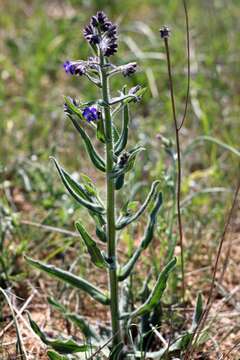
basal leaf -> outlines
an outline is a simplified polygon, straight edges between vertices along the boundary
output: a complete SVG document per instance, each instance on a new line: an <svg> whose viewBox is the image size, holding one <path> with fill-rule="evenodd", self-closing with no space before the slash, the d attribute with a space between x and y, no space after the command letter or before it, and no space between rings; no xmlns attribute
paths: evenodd
<svg viewBox="0 0 240 360"><path fill-rule="evenodd" d="M96 287L80 277L73 274L67 271L58 268L52 265L48 265L43 263L39 261L34 260L28 257L25 257L28 263L38 269L45 272L49 275L58 279L74 287L84 291L97 301L103 304L104 305L109 305L109 298L100 290Z"/></svg>
<svg viewBox="0 0 240 360"><path fill-rule="evenodd" d="M61 304L56 300L50 297L48 297L48 301L51 306L52 306L64 316L64 318L68 320L78 327L85 337L88 339L94 338L94 339L98 340L98 337L96 333L88 323L83 317L75 313L69 311L66 307Z"/></svg>
<svg viewBox="0 0 240 360"><path fill-rule="evenodd" d="M32 329L40 338L44 344L50 346L55 350L61 354L69 354L81 352L85 352L89 349L89 345L85 344L80 344L76 342L70 338L68 339L64 339L60 338L56 339L51 338L48 336L43 332L41 330L37 324L31 317L29 313L28 314L29 321Z"/></svg>

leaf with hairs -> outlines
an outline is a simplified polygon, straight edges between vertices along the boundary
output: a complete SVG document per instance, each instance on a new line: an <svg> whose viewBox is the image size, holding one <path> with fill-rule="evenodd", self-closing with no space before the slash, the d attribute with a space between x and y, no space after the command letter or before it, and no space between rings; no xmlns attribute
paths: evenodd
<svg viewBox="0 0 240 360"><path fill-rule="evenodd" d="M139 246L129 260L120 271L118 276L118 280L121 281L125 280L131 273L135 265L141 254L149 245L153 238L154 230L156 223L157 216L160 210L162 203L162 193L159 193L151 212L149 216L149 218L143 238Z"/></svg>
<svg viewBox="0 0 240 360"><path fill-rule="evenodd" d="M122 112L123 112L122 118L123 116L122 123L122 128L120 136L114 147L114 151L117 156L124 150L127 144L128 136L129 117L129 110L128 105L124 105Z"/></svg>
<svg viewBox="0 0 240 360"><path fill-rule="evenodd" d="M102 253L98 247L96 243L83 226L81 222L79 221L78 220L75 224L76 228L81 236L81 237L87 248L87 249L92 261L97 267L102 268L106 268L109 266L108 265L103 256Z"/></svg>
<svg viewBox="0 0 240 360"><path fill-rule="evenodd" d="M68 191L76 201L88 209L98 214L103 214L105 213L105 209L98 203L92 201L86 200L86 191L83 190L83 187L74 180L58 163L56 159L52 157L60 176L63 183Z"/></svg>
<svg viewBox="0 0 240 360"><path fill-rule="evenodd" d="M32 329L35 333L42 341L45 344L52 347L55 350L61 354L71 354L81 352L85 352L89 349L89 345L85 344L80 344L76 342L72 339L71 338L67 339L63 339L61 338L55 339L51 338L44 333L39 327L36 322L32 319L29 313L28 314L29 321Z"/></svg>
<svg viewBox="0 0 240 360"><path fill-rule="evenodd" d="M144 304L128 315L130 318L134 318L152 311L154 308L159 302L165 290L167 285L167 281L170 273L175 267L177 262L176 258L173 258L164 268L159 275L155 285L148 298Z"/></svg>
<svg viewBox="0 0 240 360"><path fill-rule="evenodd" d="M29 264L34 267L40 270L45 272L49 275L58 279L74 287L84 291L97 301L104 305L109 305L110 301L109 299L103 292L93 285L80 277L73 274L69 272L56 267L52 265L45 264L39 261L30 258L25 256L26 259Z"/></svg>
<svg viewBox="0 0 240 360"><path fill-rule="evenodd" d="M74 126L77 130L81 136L83 140L86 150L91 160L95 167L103 172L105 172L105 163L101 156L98 154L91 141L89 137L85 131L81 126L79 123L79 121L72 116L70 115L68 115L72 122Z"/></svg>
<svg viewBox="0 0 240 360"><path fill-rule="evenodd" d="M96 333L92 327L87 323L83 317L75 313L70 312L66 307L61 304L55 299L51 297L48 297L48 301L51 306L52 306L64 316L64 318L68 320L78 327L85 337L88 339L94 338L94 339L98 340L98 337Z"/></svg>

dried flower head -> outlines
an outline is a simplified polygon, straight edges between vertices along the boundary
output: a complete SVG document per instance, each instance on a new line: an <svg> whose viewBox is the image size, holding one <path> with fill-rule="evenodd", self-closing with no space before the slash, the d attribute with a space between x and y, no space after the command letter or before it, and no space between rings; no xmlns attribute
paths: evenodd
<svg viewBox="0 0 240 360"><path fill-rule="evenodd" d="M136 72L137 68L137 63L133 62L134 63L130 63L124 66L123 67L122 73L124 77L130 76Z"/></svg>
<svg viewBox="0 0 240 360"><path fill-rule="evenodd" d="M166 39L169 38L171 30L170 32L170 30L167 26L163 26L159 31L160 31L160 35L162 39Z"/></svg>

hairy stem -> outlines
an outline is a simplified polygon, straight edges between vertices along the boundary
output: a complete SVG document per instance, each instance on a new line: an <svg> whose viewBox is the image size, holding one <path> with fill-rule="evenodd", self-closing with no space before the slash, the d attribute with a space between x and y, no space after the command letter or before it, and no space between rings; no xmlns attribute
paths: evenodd
<svg viewBox="0 0 240 360"><path fill-rule="evenodd" d="M102 94L105 105L104 110L105 129L106 147L106 169L107 191L107 247L108 257L111 264L109 271L110 306L111 310L111 318L113 337L113 346L115 346L121 342L121 337L119 315L118 283L116 266L117 262L115 226L115 187L114 180L110 176L111 171L112 173L114 163L113 160L113 143L112 122L109 104L109 91L108 78L106 72L106 67L104 67L104 57L100 56L101 60Z"/></svg>

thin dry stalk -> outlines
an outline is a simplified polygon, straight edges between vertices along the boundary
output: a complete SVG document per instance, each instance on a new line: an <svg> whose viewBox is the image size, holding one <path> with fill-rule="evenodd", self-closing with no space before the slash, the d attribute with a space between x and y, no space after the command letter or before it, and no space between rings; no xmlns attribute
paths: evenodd
<svg viewBox="0 0 240 360"><path fill-rule="evenodd" d="M178 169L177 174L177 214L179 234L179 239L181 251L181 265L182 287L182 298L184 303L185 295L185 283L184 260L183 232L182 220L181 215L181 173L182 167L181 160L180 137L180 132L186 118L188 108L190 89L190 44L189 23L189 19L188 14L187 5L185 0L183 0L183 3L185 15L186 28L187 56L187 87L185 105L183 116L181 120L180 124L178 124L176 113L175 99L174 94L173 82L171 66L171 61L168 41L169 35L169 30L166 28L163 29L163 33L161 33L162 38L164 39L165 49L167 57L167 62L169 83L171 99L172 110L174 123L176 142L177 158L177 165Z"/></svg>

